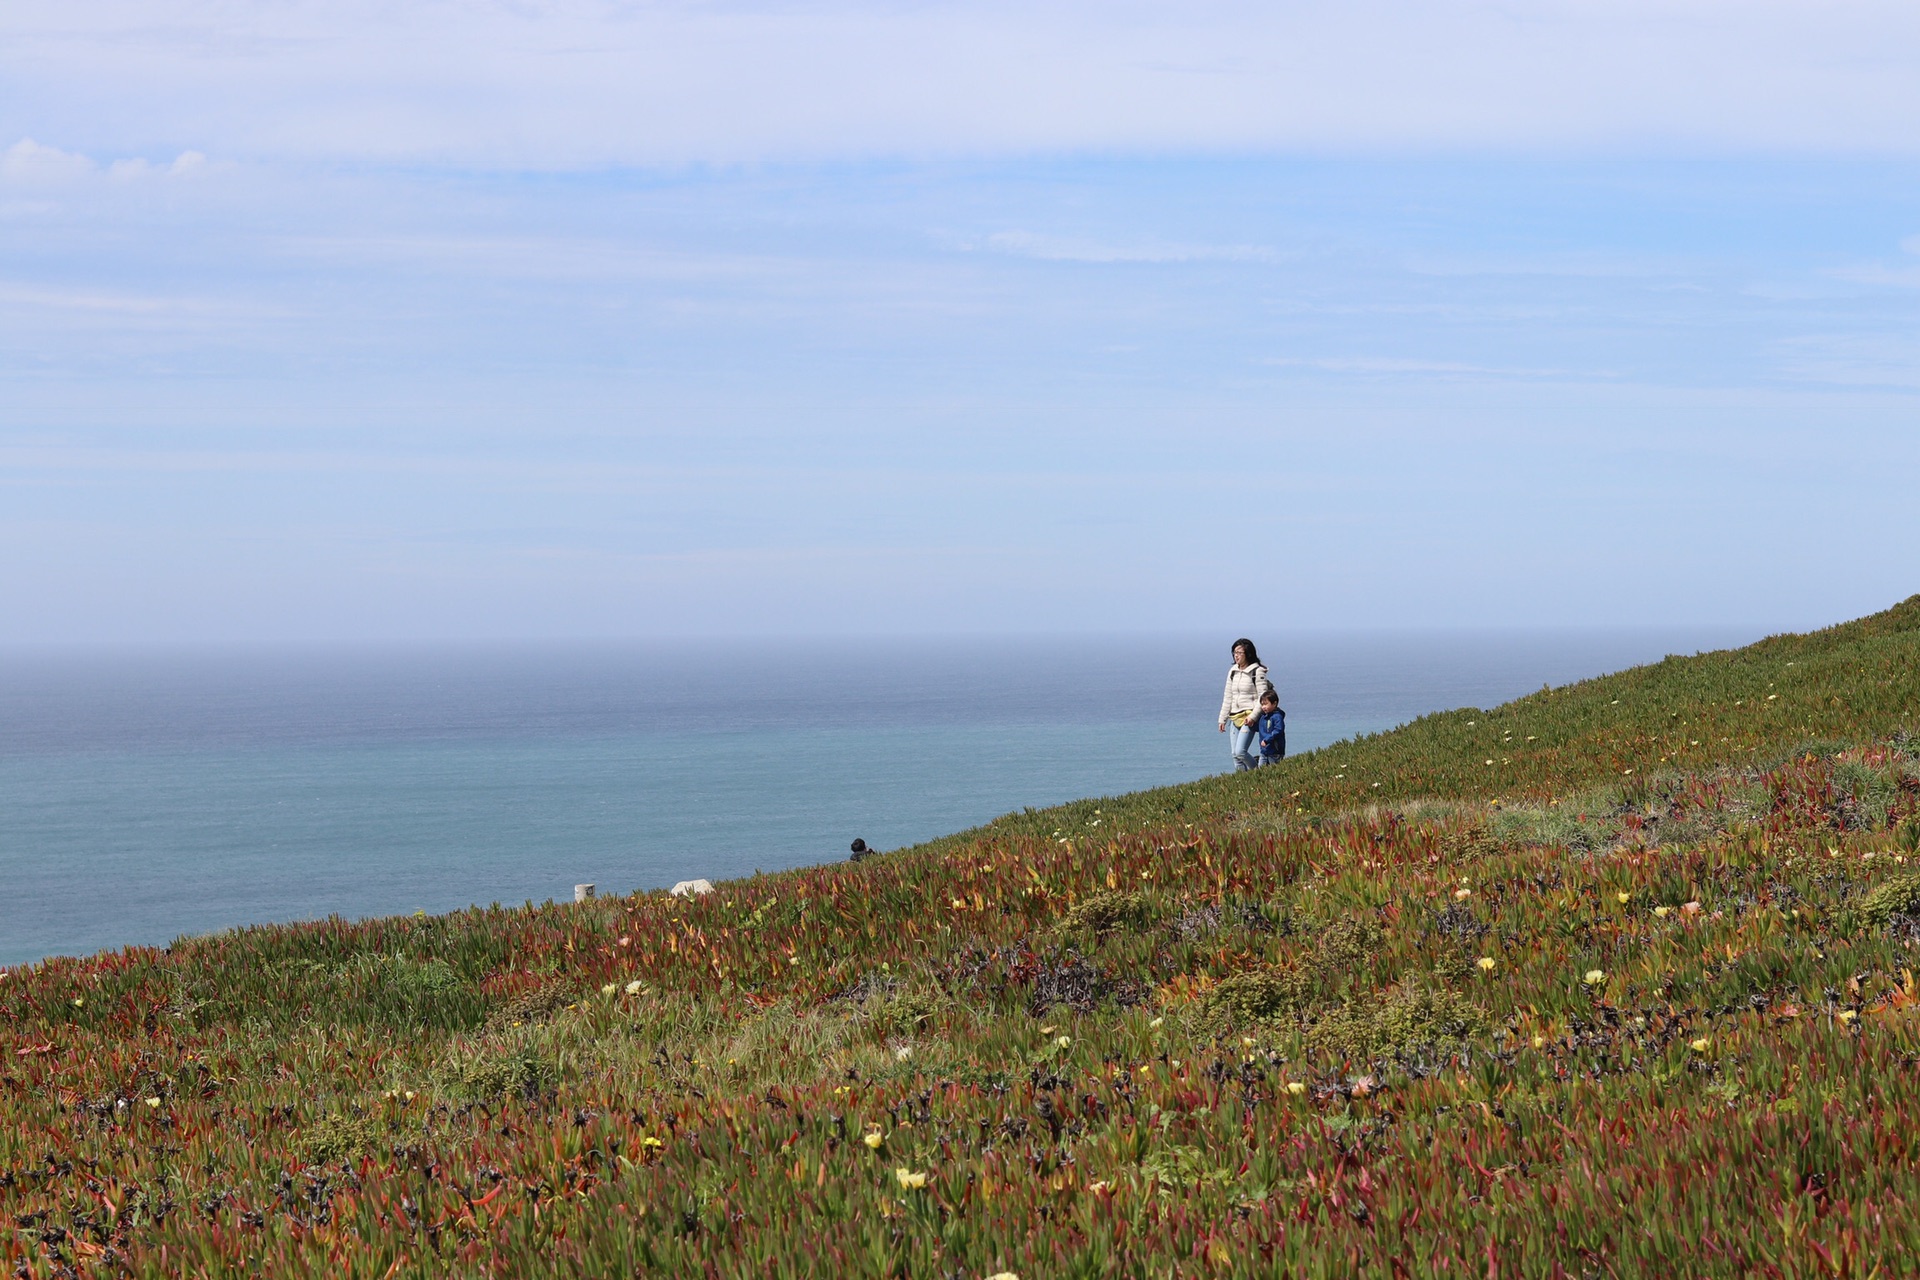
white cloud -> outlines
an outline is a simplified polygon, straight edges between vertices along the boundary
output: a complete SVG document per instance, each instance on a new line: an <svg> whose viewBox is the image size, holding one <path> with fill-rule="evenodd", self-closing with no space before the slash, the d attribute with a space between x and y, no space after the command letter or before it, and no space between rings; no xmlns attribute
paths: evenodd
<svg viewBox="0 0 1920 1280"><path fill-rule="evenodd" d="M1150 240L1117 242L1047 235L1015 230L990 234L978 246L992 251L1044 260L1109 264L1124 263L1165 263L1278 261L1281 255L1269 248L1256 245L1215 245L1172 243ZM973 248L972 243L960 247Z"/></svg>
<svg viewBox="0 0 1920 1280"><path fill-rule="evenodd" d="M1857 335L1818 335L1786 340L1777 344L1783 358L1783 371L1790 376L1808 381L1853 387L1920 388L1920 335L1861 334Z"/></svg>
<svg viewBox="0 0 1920 1280"><path fill-rule="evenodd" d="M1459 362L1387 357L1298 358L1274 357L1260 362L1268 366L1302 368L1338 373L1460 376L1535 379L1606 379L1617 378L1618 374L1610 371L1496 366Z"/></svg>
<svg viewBox="0 0 1920 1280"><path fill-rule="evenodd" d="M102 171L97 163L87 155L42 144L28 136L0 153L0 181L13 185L50 187L68 185L98 176ZM143 158L124 158L111 161L104 171L105 176L116 182L131 182L154 178L183 178L198 173L207 166L207 157L201 152L189 150L181 153L171 162L156 165Z"/></svg>
<svg viewBox="0 0 1920 1280"><path fill-rule="evenodd" d="M1864 266L1838 269L1830 273L1833 278L1860 284L1911 288L1920 286L1920 268L1903 265L1891 267L1883 265Z"/></svg>
<svg viewBox="0 0 1920 1280"><path fill-rule="evenodd" d="M179 154L172 162L158 165L140 157L115 160L108 166L108 175L117 181L138 181L151 178L180 178L192 176L207 167L207 157L201 152L189 150Z"/></svg>
<svg viewBox="0 0 1920 1280"><path fill-rule="evenodd" d="M1274 149L1717 148L1905 153L1920 149L1920 7L1903 0L1506 0L1394 0L981 0L904 5L873 0L711 4L685 0L422 0L402 5L373 0L14 0L0 10L0 73L14 127L125 154L193 146L241 156L298 156L536 168L901 155Z"/></svg>
<svg viewBox="0 0 1920 1280"><path fill-rule="evenodd" d="M23 138L0 154L0 180L10 184L29 185L56 185L85 177L95 170L93 160L83 155L40 144L30 138Z"/></svg>

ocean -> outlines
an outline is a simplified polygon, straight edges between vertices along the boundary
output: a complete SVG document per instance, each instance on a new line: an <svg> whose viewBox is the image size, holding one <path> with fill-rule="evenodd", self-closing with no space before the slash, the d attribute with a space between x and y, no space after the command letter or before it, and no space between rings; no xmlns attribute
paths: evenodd
<svg viewBox="0 0 1920 1280"><path fill-rule="evenodd" d="M842 859L856 836L883 850L955 831L1013 810L1192 779L1229 767L1215 719L1228 648L1220 637L1133 636L1116 638L916 639L331 649L0 652L0 966L265 922L405 913L569 897L579 881L616 893ZM1298 753L1447 707L1492 705L1529 691L1676 654L1749 642L1759 633L1676 628L1656 630L1281 636L1262 645L1288 713L1289 746Z"/></svg>

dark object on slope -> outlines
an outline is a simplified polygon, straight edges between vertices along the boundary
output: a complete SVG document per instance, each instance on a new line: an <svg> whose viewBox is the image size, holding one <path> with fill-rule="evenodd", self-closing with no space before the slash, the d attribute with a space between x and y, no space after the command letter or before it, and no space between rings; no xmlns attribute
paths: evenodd
<svg viewBox="0 0 1920 1280"><path fill-rule="evenodd" d="M850 845L851 851L850 861L858 862L868 857L876 855L879 851L868 846L863 838L855 838Z"/></svg>

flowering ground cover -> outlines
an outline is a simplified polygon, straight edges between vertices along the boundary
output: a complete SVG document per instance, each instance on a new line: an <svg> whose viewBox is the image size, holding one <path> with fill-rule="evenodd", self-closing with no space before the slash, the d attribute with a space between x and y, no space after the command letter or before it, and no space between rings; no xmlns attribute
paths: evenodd
<svg viewBox="0 0 1920 1280"><path fill-rule="evenodd" d="M23 968L0 978L0 1257L19 1276L1073 1276L1809 1276L1898 1274L1920 1230L1920 741L1920 596L1884 614L1823 632L1667 662L1341 744L1256 773L1018 815L914 850L732 883L691 902L657 894L515 909L253 929Z"/></svg>

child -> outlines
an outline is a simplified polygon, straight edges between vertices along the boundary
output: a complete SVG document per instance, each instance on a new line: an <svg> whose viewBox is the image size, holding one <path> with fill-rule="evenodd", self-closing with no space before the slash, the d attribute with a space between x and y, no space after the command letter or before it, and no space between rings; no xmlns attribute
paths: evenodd
<svg viewBox="0 0 1920 1280"><path fill-rule="evenodd" d="M1270 766L1278 763L1286 754L1285 713L1278 706L1277 694L1270 688L1263 692L1260 701L1260 714L1254 723L1260 747L1258 766Z"/></svg>

